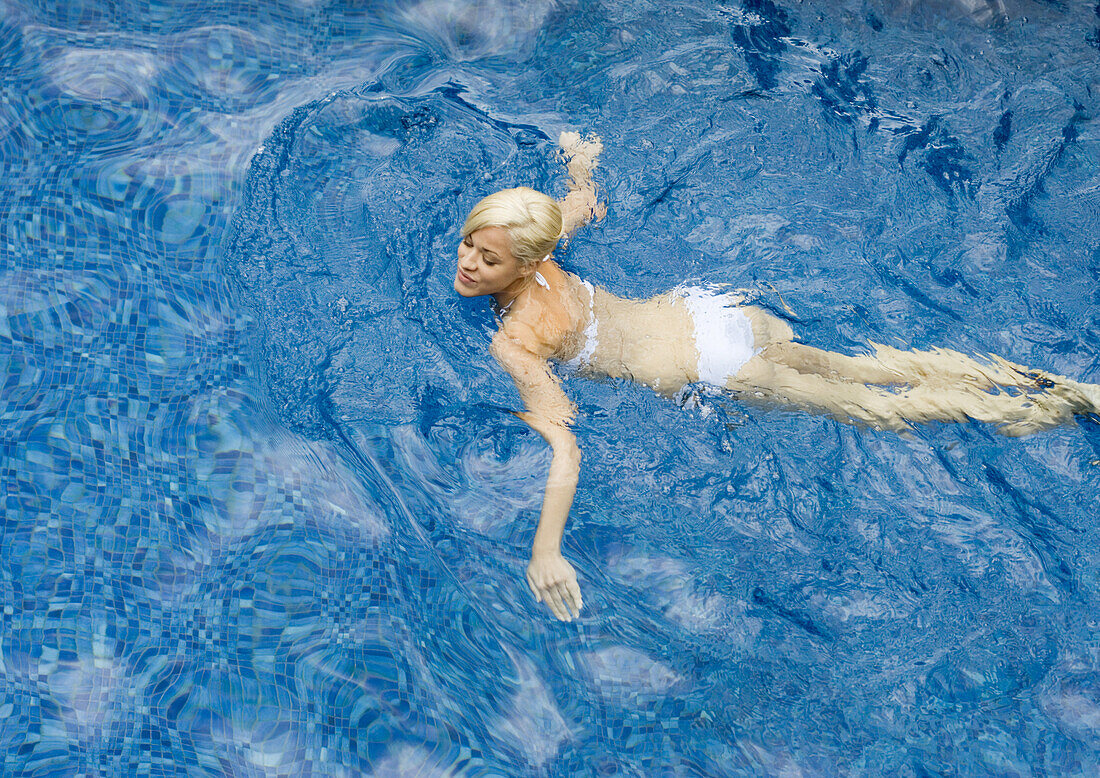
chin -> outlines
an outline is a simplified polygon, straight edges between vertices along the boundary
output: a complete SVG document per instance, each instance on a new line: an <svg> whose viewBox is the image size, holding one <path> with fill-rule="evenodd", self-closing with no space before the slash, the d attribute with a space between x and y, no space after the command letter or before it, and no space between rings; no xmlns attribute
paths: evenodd
<svg viewBox="0 0 1100 778"><path fill-rule="evenodd" d="M454 283L454 289L461 297L471 298L481 296L481 292L475 289L461 283L456 276Z"/></svg>

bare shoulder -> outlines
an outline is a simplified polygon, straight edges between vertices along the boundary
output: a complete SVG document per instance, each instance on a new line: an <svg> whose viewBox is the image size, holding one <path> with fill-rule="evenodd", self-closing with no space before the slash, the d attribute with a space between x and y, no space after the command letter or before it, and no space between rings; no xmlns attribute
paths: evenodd
<svg viewBox="0 0 1100 778"><path fill-rule="evenodd" d="M533 295L518 305L502 322L494 341L498 348L507 345L521 348L529 354L545 360L560 355L575 326L574 317L570 313L565 294L540 291L537 295Z"/></svg>
<svg viewBox="0 0 1100 778"><path fill-rule="evenodd" d="M517 312L508 316L501 324L493 339L493 349L498 355L508 355L516 353L517 348L529 355L545 358L550 355L545 354L544 340L537 321L530 321Z"/></svg>

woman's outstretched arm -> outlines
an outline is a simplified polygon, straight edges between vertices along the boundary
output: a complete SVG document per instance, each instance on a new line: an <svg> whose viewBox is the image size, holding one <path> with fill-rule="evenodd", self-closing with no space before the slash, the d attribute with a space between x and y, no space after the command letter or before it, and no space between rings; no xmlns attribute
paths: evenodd
<svg viewBox="0 0 1100 778"><path fill-rule="evenodd" d="M579 477L580 452L569 426L574 416L574 408L546 361L525 346L522 332L516 333L517 327L506 325L494 335L491 347L492 354L512 377L528 410L517 415L545 438L553 452L540 517L532 546L531 559L527 569L527 582L537 600L545 602L558 619L568 621L579 614L582 602L574 568L561 556L560 545Z"/></svg>
<svg viewBox="0 0 1100 778"><path fill-rule="evenodd" d="M602 219L606 212L606 206L598 200L593 175L603 148L601 139L593 134L583 139L578 132L561 132L558 141L570 179L568 185L569 191L561 203L563 219L563 234L567 237L573 234L576 230L590 222L593 218Z"/></svg>

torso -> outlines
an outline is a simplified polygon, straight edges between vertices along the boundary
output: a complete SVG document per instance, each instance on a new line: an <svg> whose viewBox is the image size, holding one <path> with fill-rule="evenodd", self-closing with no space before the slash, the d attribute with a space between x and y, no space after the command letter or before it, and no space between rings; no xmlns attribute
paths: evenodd
<svg viewBox="0 0 1100 778"><path fill-rule="evenodd" d="M546 262L539 268L551 288L532 286L507 315L502 326L521 340L528 349L542 357L566 363L584 353L588 360L576 369L591 374L627 378L667 395L674 395L687 384L698 380L699 353L696 347L693 321L682 295L672 291L644 300L625 299L585 283L552 262ZM776 338L789 339L789 327L757 308L744 305L743 310L750 319L757 344L761 346ZM597 341L594 349L586 349L586 333L595 317Z"/></svg>
<svg viewBox="0 0 1100 778"><path fill-rule="evenodd" d="M602 289L595 288L592 312L598 323L598 340L587 369L597 374L630 379L662 393L675 394L686 384L697 380L698 351L695 344L693 323L682 297L673 293L662 294L646 300L636 300L621 298Z"/></svg>

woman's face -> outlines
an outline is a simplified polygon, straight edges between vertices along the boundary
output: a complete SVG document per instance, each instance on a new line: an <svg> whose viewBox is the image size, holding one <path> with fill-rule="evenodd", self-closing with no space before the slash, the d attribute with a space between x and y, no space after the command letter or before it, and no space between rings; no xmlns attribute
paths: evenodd
<svg viewBox="0 0 1100 778"><path fill-rule="evenodd" d="M509 235L502 227L487 227L474 231L463 239L458 248L458 259L454 287L459 294L465 297L497 294L518 285L530 274L531 270L524 270L511 253Z"/></svg>

